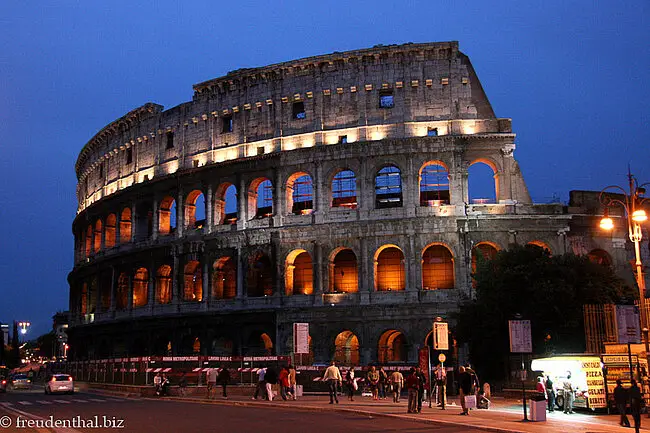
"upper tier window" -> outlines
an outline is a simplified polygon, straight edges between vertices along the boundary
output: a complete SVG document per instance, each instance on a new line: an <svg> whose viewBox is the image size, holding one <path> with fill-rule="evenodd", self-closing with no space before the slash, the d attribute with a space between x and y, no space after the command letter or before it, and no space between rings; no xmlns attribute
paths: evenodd
<svg viewBox="0 0 650 433"><path fill-rule="evenodd" d="M222 133L228 133L233 131L233 119L232 115L227 115L222 118Z"/></svg>
<svg viewBox="0 0 650 433"><path fill-rule="evenodd" d="M300 101L293 103L292 114L293 119L305 119L306 117L304 102Z"/></svg>
<svg viewBox="0 0 650 433"><path fill-rule="evenodd" d="M380 108L393 108L394 106L394 98L393 94L391 90L384 90L380 92Z"/></svg>
<svg viewBox="0 0 650 433"><path fill-rule="evenodd" d="M168 131L166 134L166 149L172 149L174 146L174 135L172 131Z"/></svg>

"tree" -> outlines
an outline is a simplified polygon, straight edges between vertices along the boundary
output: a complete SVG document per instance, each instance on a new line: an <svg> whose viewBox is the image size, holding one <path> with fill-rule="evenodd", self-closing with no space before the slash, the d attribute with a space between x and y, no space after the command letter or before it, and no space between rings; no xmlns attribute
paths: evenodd
<svg viewBox="0 0 650 433"><path fill-rule="evenodd" d="M460 342L468 342L472 363L485 379L494 380L503 379L506 372L504 368L509 352L508 322L518 313L525 319L531 320L534 354L567 353L579 353L585 351L583 315L583 304L619 303L623 299L633 300L636 292L631 288L608 267L593 263L585 256L569 255L551 256L548 251L534 245L526 245L499 252L493 260L479 260L474 276L476 283L476 297L461 304L458 316L458 335Z"/></svg>

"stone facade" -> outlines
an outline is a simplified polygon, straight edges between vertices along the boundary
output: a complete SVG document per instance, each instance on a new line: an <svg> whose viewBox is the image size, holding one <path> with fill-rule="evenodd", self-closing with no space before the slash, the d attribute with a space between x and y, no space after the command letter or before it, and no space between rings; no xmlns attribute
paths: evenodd
<svg viewBox="0 0 650 433"><path fill-rule="evenodd" d="M220 78L195 85L193 100L168 110L156 104L145 104L105 127L85 145L76 163L79 207L73 226L75 238L75 266L70 275L71 355L78 358L171 353L233 354L290 353L293 322L309 322L314 361L323 362L333 357L349 363L378 361L414 362L436 316L449 318L461 299L472 296L471 268L476 257L519 243L536 243L554 253L608 251L615 265L625 262L625 253L616 254L616 239L593 237L593 212L583 215L578 233L571 228L580 207L532 203L514 155L515 141L510 119L496 118L470 62L454 42L389 46L314 57L259 68L238 70ZM471 203L468 188L468 168L475 163L487 164L494 173L494 198L491 202ZM445 181L423 186L433 166ZM345 172L348 189L340 187ZM306 194L296 194L306 184Z"/></svg>

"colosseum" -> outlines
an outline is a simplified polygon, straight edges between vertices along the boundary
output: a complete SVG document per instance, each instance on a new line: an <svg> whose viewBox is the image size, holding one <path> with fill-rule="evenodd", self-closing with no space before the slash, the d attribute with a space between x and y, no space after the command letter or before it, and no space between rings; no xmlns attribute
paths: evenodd
<svg viewBox="0 0 650 433"><path fill-rule="evenodd" d="M515 138L509 118L497 118L471 63L455 42L382 46L306 58L258 68L240 69L193 86L193 99L168 110L149 102L105 126L84 146L76 162L78 209L74 222L75 266L69 276L71 321L70 342L72 359L154 355L285 355L292 352L292 326L297 322L309 324L311 360L319 364L333 358L347 364L378 362L416 362L419 347L429 343L432 320L438 316L448 319L453 337L453 314L461 300L472 296L472 269L479 256L488 257L512 244L537 244L556 254L578 251L624 268L627 255L624 237L600 236L592 229L598 206L590 193L573 192L570 205L533 203L515 156ZM487 167L491 195L475 198L469 188L473 166Z"/></svg>

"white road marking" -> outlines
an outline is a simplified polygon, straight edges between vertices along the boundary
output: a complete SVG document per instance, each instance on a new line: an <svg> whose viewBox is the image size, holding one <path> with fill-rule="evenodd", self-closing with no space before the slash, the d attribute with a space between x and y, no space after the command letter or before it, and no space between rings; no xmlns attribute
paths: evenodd
<svg viewBox="0 0 650 433"><path fill-rule="evenodd" d="M27 401L19 401L16 403L23 405L31 405L33 404Z"/></svg>
<svg viewBox="0 0 650 433"><path fill-rule="evenodd" d="M4 403L0 403L1 406L9 407L12 406L12 403L8 402L2 402Z"/></svg>
<svg viewBox="0 0 650 433"><path fill-rule="evenodd" d="M56 399L58 400L52 400L55 402L65 404L70 404L70 401L64 400L60 400Z"/></svg>
<svg viewBox="0 0 650 433"><path fill-rule="evenodd" d="M89 401L96 402L102 402L102 403L106 401L107 400L100 399L90 398Z"/></svg>
<svg viewBox="0 0 650 433"><path fill-rule="evenodd" d="M109 401L118 402L122 402L126 400L112 398L108 398L105 400Z"/></svg>
<svg viewBox="0 0 650 433"><path fill-rule="evenodd" d="M87 400L79 399L73 399L70 401L81 403L85 403L89 402Z"/></svg>
<svg viewBox="0 0 650 433"><path fill-rule="evenodd" d="M36 402L40 404L47 405L51 405L52 403L52 402L45 400L37 400Z"/></svg>

